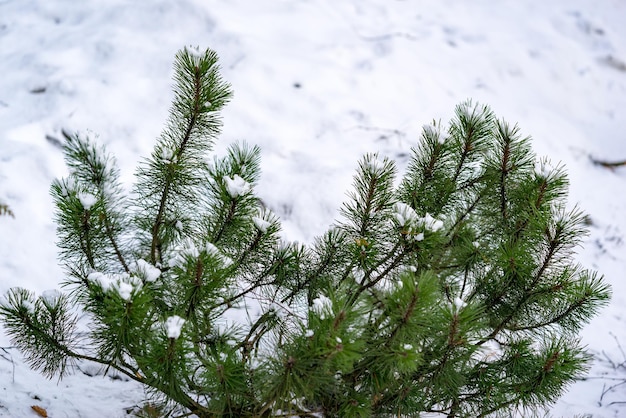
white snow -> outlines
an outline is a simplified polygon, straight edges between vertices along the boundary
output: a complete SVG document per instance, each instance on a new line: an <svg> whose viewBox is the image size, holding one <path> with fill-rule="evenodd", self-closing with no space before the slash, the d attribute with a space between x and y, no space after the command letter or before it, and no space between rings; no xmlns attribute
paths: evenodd
<svg viewBox="0 0 626 418"><path fill-rule="evenodd" d="M174 315L167 318L165 324L167 337L176 339L180 337L185 320L178 315Z"/></svg>
<svg viewBox="0 0 626 418"><path fill-rule="evenodd" d="M227 268L231 266L234 262L231 258L223 254L221 256L222 264L223 262L222 266L223 268Z"/></svg>
<svg viewBox="0 0 626 418"><path fill-rule="evenodd" d="M100 286L105 292L111 288L115 281L112 277L106 274L99 272L93 272L88 275L88 280L94 282Z"/></svg>
<svg viewBox="0 0 626 418"><path fill-rule="evenodd" d="M251 188L249 183L248 183L241 177L237 173L231 177L225 177L224 180L226 184L227 190L229 194L232 198L236 198L240 196L245 195Z"/></svg>
<svg viewBox="0 0 626 418"><path fill-rule="evenodd" d="M161 158L164 163L168 164L172 163L172 158L174 154L173 150L172 150L168 148L163 148L161 155Z"/></svg>
<svg viewBox="0 0 626 418"><path fill-rule="evenodd" d="M268 232L267 231L271 224L267 221L259 217L253 217L252 220L255 226L260 232L264 234Z"/></svg>
<svg viewBox="0 0 626 418"><path fill-rule="evenodd" d="M398 222L399 226L403 227L412 223L419 219L419 218L414 209L410 206L403 202L396 202L394 205L394 209L395 213L393 215L397 222Z"/></svg>
<svg viewBox="0 0 626 418"><path fill-rule="evenodd" d="M90 210L90 209L97 201L97 197L92 194L84 192L79 192L78 194L77 192L77 197L85 210Z"/></svg>
<svg viewBox="0 0 626 418"><path fill-rule="evenodd" d="M313 302L313 309L321 316L325 314L327 310L331 308L332 304L332 303L331 299L326 296L322 295L320 295L320 296L314 299Z"/></svg>
<svg viewBox="0 0 626 418"><path fill-rule="evenodd" d="M310 329L306 329L305 332L304 336L307 338L310 338L314 336L314 331Z"/></svg>
<svg viewBox="0 0 626 418"><path fill-rule="evenodd" d="M226 268L233 264L233 260L229 257L221 252L215 245L211 243L207 243L206 245L206 249L207 253L215 257L222 262L222 268Z"/></svg>
<svg viewBox="0 0 626 418"><path fill-rule="evenodd" d="M552 164L551 161L546 158L541 158L540 160L536 161L535 167L535 171L538 176L544 178L545 178L549 177L552 172L553 172L555 168Z"/></svg>
<svg viewBox="0 0 626 418"><path fill-rule="evenodd" d="M466 306L467 306L467 304L464 300L459 297L456 297L453 302L454 305L457 310L459 310Z"/></svg>
<svg viewBox="0 0 626 418"><path fill-rule="evenodd" d="M426 122L438 120L446 127L456 105L468 98L491 106L498 116L519 125L522 135L532 135L535 152L565 165L571 182L570 201L589 213L590 232L577 256L583 265L598 270L615 287L612 303L582 332L582 339L596 359L587 380L576 382L550 411L553 416L617 417L626 415L623 390L607 390L626 376L620 365L624 360L619 343L626 344L626 282L621 279L626 268L626 196L626 166L611 170L592 164L589 157L611 161L626 160L626 126L626 3L622 1L590 2L586 0L465 1L387 2L382 0L236 1L208 3L196 0L140 2L35 0L29 2L0 0L0 199L10 206L16 218L0 217L0 294L17 285L38 292L57 286L65 276L58 262L50 182L67 174L60 149L47 136L61 140L61 130L100 133L99 142L117 157L124 186L131 185L139 157L148 155L165 124L171 100L171 66L175 52L186 45L200 45L189 50L198 56L208 46L219 52L224 79L232 83L235 95L223 114L224 130L214 149L222 156L229 142L243 139L262 148L262 175L254 191L281 220L285 240L310 242L335 220L362 154L376 152L395 161L401 174ZM118 417L145 397L139 384L77 373L57 383L31 371L0 328L0 362L0 417L32 417L31 404L44 406L50 416ZM118 280L93 273L89 278L105 288ZM198 254L194 246L181 249L181 254Z"/></svg>
<svg viewBox="0 0 626 418"><path fill-rule="evenodd" d="M493 340L488 340L482 345L480 350L477 352L477 356L478 360L486 362L491 362L496 361L502 357L503 353L501 346L497 341Z"/></svg>
<svg viewBox="0 0 626 418"><path fill-rule="evenodd" d="M407 223L407 219L401 214L400 213L396 213L395 212L394 217L398 223L399 226L403 226Z"/></svg>
<svg viewBox="0 0 626 418"><path fill-rule="evenodd" d="M439 230L444 226L443 221L436 219L438 220L434 220L430 226L430 229L434 232L438 231Z"/></svg>
<svg viewBox="0 0 626 418"><path fill-rule="evenodd" d="M379 158L378 159L378 155L374 155L366 161L369 167L376 175L380 175L380 174L385 166L385 162Z"/></svg>
<svg viewBox="0 0 626 418"><path fill-rule="evenodd" d="M206 249L207 253L214 256L218 256L220 255L220 251L219 250L215 245L211 243L207 243L206 245Z"/></svg>
<svg viewBox="0 0 626 418"><path fill-rule="evenodd" d="M183 266L186 261L188 257L194 258L198 257L200 253L198 249L195 245L192 240L188 239L184 239L175 249L175 253L169 261L169 266Z"/></svg>
<svg viewBox="0 0 626 418"><path fill-rule="evenodd" d="M443 222L439 219L434 218L428 213L426 213L424 217L418 219L418 223L426 228L431 231L435 232L439 230L444 226Z"/></svg>
<svg viewBox="0 0 626 418"><path fill-rule="evenodd" d="M117 290L121 297L126 300L130 300L130 291L131 293L133 284L136 286L140 286L141 282L134 282L132 277L125 273L112 273L92 272L87 277L87 279L99 285L105 293L106 292L111 289ZM130 289L127 287L130 286ZM139 279L133 278L137 280Z"/></svg>
<svg viewBox="0 0 626 418"><path fill-rule="evenodd" d="M133 289L133 287L131 284L124 282L120 282L117 286L117 290L121 298L127 301L129 301L131 297Z"/></svg>
<svg viewBox="0 0 626 418"><path fill-rule="evenodd" d="M154 282L159 278L161 274L161 270L146 261L142 259L138 259L132 269L141 276L145 280L148 282Z"/></svg>
<svg viewBox="0 0 626 418"><path fill-rule="evenodd" d="M192 46L185 46L186 50L192 55L199 58L203 56L203 50L202 52L199 46L190 47Z"/></svg>
<svg viewBox="0 0 626 418"><path fill-rule="evenodd" d="M25 300L22 302L22 306L26 307L28 311L28 312L33 313L35 309L35 306L33 302L29 300ZM6 300L3 300L2 303L5 304L6 302ZM4 299L4 295L3 298Z"/></svg>
<svg viewBox="0 0 626 418"><path fill-rule="evenodd" d="M49 306L55 306L61 296L61 292L59 290L55 289L50 289L42 292L41 297L42 300Z"/></svg>
<svg viewBox="0 0 626 418"><path fill-rule="evenodd" d="M446 136L442 135L438 127L432 124L427 124L422 127L424 134L425 138L436 138L437 142L441 144L445 142Z"/></svg>

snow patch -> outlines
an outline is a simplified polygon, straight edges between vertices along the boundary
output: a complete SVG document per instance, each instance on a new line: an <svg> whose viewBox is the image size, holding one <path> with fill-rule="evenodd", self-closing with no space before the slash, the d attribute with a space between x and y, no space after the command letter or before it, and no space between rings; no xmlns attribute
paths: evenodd
<svg viewBox="0 0 626 418"><path fill-rule="evenodd" d="M385 165L385 161L381 161L376 155L366 160L366 163L370 170L375 173L378 174L384 169Z"/></svg>
<svg viewBox="0 0 626 418"><path fill-rule="evenodd" d="M233 264L233 260L229 257L222 253L215 245L211 243L207 243L206 246L206 252L217 259L222 262L222 268L226 268Z"/></svg>
<svg viewBox="0 0 626 418"><path fill-rule="evenodd" d="M493 362L499 360L503 355L503 351L500 344L494 340L489 340L484 343L476 353L476 357L481 361L486 362Z"/></svg>
<svg viewBox="0 0 626 418"><path fill-rule="evenodd" d="M132 278L126 273L103 273L98 271L90 273L87 277L88 280L96 284L102 288L103 292L106 292L113 289L118 291L123 298L126 293L126 289L119 291L121 284L135 285L137 287L141 287L141 282L136 278Z"/></svg>
<svg viewBox="0 0 626 418"><path fill-rule="evenodd" d="M125 300L125 301L129 301L131 297L131 295L133 291L133 287L130 283L120 282L117 286L117 290L121 298Z"/></svg>
<svg viewBox="0 0 626 418"><path fill-rule="evenodd" d="M191 239L186 239L179 244L174 250L174 254L169 261L169 265L173 267L180 267L184 266L188 258L197 258L201 254Z"/></svg>
<svg viewBox="0 0 626 418"><path fill-rule="evenodd" d="M432 217L433 216L428 213L426 213L426 215L418 220L418 224L433 232L435 232L441 229L444 225L443 221L440 220Z"/></svg>
<svg viewBox="0 0 626 418"><path fill-rule="evenodd" d="M163 148L161 154L161 160L166 164L171 164L172 162L172 158L174 154L174 153L171 149L167 148Z"/></svg>
<svg viewBox="0 0 626 418"><path fill-rule="evenodd" d="M259 217L253 217L252 220L255 226L260 232L264 234L268 232L267 231L271 224L267 221Z"/></svg>
<svg viewBox="0 0 626 418"><path fill-rule="evenodd" d="M201 52L199 47L198 46L194 47L188 46L184 48L186 49L185 50L191 55L198 58L202 58L204 54Z"/></svg>
<svg viewBox="0 0 626 418"><path fill-rule="evenodd" d="M76 195L84 209L88 211L97 201L97 197L89 193L84 192L80 192Z"/></svg>
<svg viewBox="0 0 626 418"><path fill-rule="evenodd" d="M131 269L140 275L145 281L150 282L154 282L159 278L161 274L161 270L146 261L142 259L138 259L131 268Z"/></svg>
<svg viewBox="0 0 626 418"><path fill-rule="evenodd" d="M55 306L58 302L62 295L60 291L56 289L50 289L42 292L41 297L42 300L46 305L51 306Z"/></svg>
<svg viewBox="0 0 626 418"><path fill-rule="evenodd" d="M467 303L460 298L461 297L456 297L453 302L454 305L457 310L459 310L467 306Z"/></svg>
<svg viewBox="0 0 626 418"><path fill-rule="evenodd" d="M108 275L106 275L100 272L91 272L87 277L88 280L100 286L104 292L108 291L111 286L112 286L113 282L112 278Z"/></svg>
<svg viewBox="0 0 626 418"><path fill-rule="evenodd" d="M418 215L412 207L407 204L403 202L396 202L393 207L395 212L393 216L401 227L408 225L414 222L418 219Z"/></svg>
<svg viewBox="0 0 626 418"><path fill-rule="evenodd" d="M179 338L185 321L184 319L177 315L167 317L165 324L167 337L175 339Z"/></svg>
<svg viewBox="0 0 626 418"><path fill-rule="evenodd" d="M249 192L251 188L250 184L246 182L243 178L236 174L232 177L225 177L224 179L228 193L233 199L244 195Z"/></svg>
<svg viewBox="0 0 626 418"><path fill-rule="evenodd" d="M324 295L320 295L320 296L314 299L313 302L312 307L314 311L320 315L323 315L327 310L331 308L332 304L332 303L331 299Z"/></svg>

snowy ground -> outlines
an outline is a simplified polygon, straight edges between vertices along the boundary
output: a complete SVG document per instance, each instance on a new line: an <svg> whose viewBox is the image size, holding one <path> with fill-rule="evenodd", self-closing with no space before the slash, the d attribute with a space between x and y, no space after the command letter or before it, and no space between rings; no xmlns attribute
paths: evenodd
<svg viewBox="0 0 626 418"><path fill-rule="evenodd" d="M65 174L61 153L55 142L62 129L93 132L117 157L126 181L130 183L137 160L149 152L164 123L172 95L170 90L173 54L185 44L212 48L220 54L224 77L232 84L236 95L224 114L224 134L215 151L220 152L230 142L243 139L262 148L263 174L258 193L282 219L287 238L307 242L333 222L361 153L373 151L395 158L402 168L423 124L437 118L447 123L455 105L468 97L491 105L496 113L510 122L518 122L524 134L532 135L536 152L566 164L571 178L571 204L578 203L590 216L593 227L578 256L582 264L599 270L614 287L613 304L584 331L583 340L598 357L589 379L576 384L551 411L554 416L591 415L596 418L626 416L626 386L607 389L626 380L625 356L619 344L626 346L626 254L624 244L626 229L626 167L610 170L593 164L590 157L612 161L626 158L626 4L623 0L498 1L426 0L421 1L361 0L198 0L135 2L122 0L0 0L0 201L9 204L16 218L0 217L0 295L12 286L24 286L39 292L57 286L62 274L56 263L55 237L49 186L52 179ZM50 381L29 370L0 331L0 416L21 417L36 416L30 405L45 407L51 417L120 417L143 398L143 390L133 383L88 376L80 371L60 382Z"/></svg>

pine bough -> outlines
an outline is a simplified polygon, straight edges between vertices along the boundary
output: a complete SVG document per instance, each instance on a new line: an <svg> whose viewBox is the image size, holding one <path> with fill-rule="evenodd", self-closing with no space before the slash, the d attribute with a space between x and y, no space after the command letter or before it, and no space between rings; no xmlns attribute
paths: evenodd
<svg viewBox="0 0 626 418"><path fill-rule="evenodd" d="M577 332L610 298L610 289L595 272L585 270L572 261L573 250L587 231L580 211L566 209L567 180L563 169L535 159L527 138L492 114L489 108L467 102L459 105L447 130L435 123L425 126L406 173L395 189L396 167L391 160L368 154L359 163L353 189L341 210L342 218L309 247L279 240L280 221L253 194L259 174L259 148L233 144L225 157L208 161L207 155L220 130L219 110L228 102L232 92L220 76L215 52L186 48L176 54L175 98L167 124L151 155L140 164L132 193L125 194L113 158L87 138L67 134L64 149L70 175L53 183L60 252L70 292L48 291L38 297L26 289L10 289L0 307L0 315L6 331L33 367L48 376L63 376L78 361L91 361L144 384L171 411L185 411L201 417L233 416L417 416L478 417L535 411L555 401L587 368L591 357L577 342Z"/></svg>

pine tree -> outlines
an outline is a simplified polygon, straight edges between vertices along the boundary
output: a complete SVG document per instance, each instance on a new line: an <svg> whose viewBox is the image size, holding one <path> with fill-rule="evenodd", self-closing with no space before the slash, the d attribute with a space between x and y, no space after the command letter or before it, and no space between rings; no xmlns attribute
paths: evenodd
<svg viewBox="0 0 626 418"><path fill-rule="evenodd" d="M126 193L113 157L86 137L67 134L64 149L70 175L53 183L60 253L69 292L51 291L38 296L23 288L10 289L0 309L6 332L34 368L51 377L65 375L77 361L92 361L144 384L165 407L203 417L232 416L417 416L427 412L449 417L509 416L514 410L535 411L555 401L588 367L591 357L580 344L576 334L609 300L610 289L599 276L575 263L572 253L586 232L583 213L566 207L568 183L563 168L535 158L528 138L494 116L488 107L466 102L459 105L448 129L435 122L425 126L406 173L397 185L395 162L372 153L362 157L340 220L310 245L283 242L279 237L280 222L253 193L259 174L259 148L244 144L231 145L225 157L207 160L220 129L219 110L231 99L230 87L220 77L216 53L187 48L177 53L175 96L168 122L151 155L140 164L132 192Z"/></svg>

